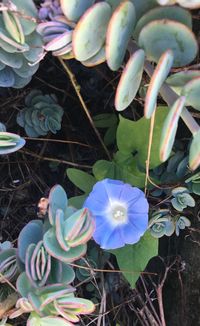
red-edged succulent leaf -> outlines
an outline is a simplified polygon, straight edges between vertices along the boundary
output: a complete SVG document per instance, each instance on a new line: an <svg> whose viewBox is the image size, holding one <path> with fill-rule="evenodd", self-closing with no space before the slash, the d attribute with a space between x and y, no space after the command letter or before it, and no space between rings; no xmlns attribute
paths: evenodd
<svg viewBox="0 0 200 326"><path fill-rule="evenodd" d="M51 190L49 196L49 220L52 225L54 225L55 221L56 213L57 209L61 209L65 212L67 208L68 202L67 196L65 190L59 185L55 185Z"/></svg>
<svg viewBox="0 0 200 326"><path fill-rule="evenodd" d="M189 165L192 171L196 170L199 167L200 163L200 131L197 132L197 133L193 135L193 139L191 145L190 144L189 159Z"/></svg>

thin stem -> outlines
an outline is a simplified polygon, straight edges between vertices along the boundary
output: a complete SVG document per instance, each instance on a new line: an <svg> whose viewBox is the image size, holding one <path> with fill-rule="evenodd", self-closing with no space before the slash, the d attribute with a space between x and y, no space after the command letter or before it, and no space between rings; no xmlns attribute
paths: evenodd
<svg viewBox="0 0 200 326"><path fill-rule="evenodd" d="M182 119L189 129L193 135L194 136L200 129L199 125L186 108L184 107L182 111L181 116ZM160 94L170 107L171 107L178 98L179 96L165 83L164 83L160 90ZM150 63L146 61L145 64L144 68L147 74L151 77L152 77L154 70L154 69Z"/></svg>
<svg viewBox="0 0 200 326"><path fill-rule="evenodd" d="M58 59L62 65L64 69L67 73L73 86L76 93L78 97L82 107L93 129L96 135L110 161L111 159L111 157L109 152L106 146L103 141L99 132L95 126L91 116L87 107L80 92L80 88L74 75L71 71L67 65L64 61L64 60L58 57Z"/></svg>

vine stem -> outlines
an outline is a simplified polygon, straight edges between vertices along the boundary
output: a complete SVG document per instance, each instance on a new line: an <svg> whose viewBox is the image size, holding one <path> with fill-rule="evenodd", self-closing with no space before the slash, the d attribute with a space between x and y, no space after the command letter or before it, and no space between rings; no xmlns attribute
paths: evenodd
<svg viewBox="0 0 200 326"><path fill-rule="evenodd" d="M68 75L71 82L78 97L82 107L93 129L96 135L104 150L109 160L111 160L111 157L109 152L99 132L95 126L91 116L87 107L80 92L80 88L74 75L71 71L68 66L64 61L63 59L58 57L58 59L62 65L64 69Z"/></svg>
<svg viewBox="0 0 200 326"><path fill-rule="evenodd" d="M200 129L199 125L186 108L184 107L181 114L181 117L184 122L193 135L194 136ZM159 92L168 105L171 107L174 103L179 97L166 83L164 83ZM152 77L154 70L154 69L150 63L146 61L145 64L144 68L147 74L151 77Z"/></svg>

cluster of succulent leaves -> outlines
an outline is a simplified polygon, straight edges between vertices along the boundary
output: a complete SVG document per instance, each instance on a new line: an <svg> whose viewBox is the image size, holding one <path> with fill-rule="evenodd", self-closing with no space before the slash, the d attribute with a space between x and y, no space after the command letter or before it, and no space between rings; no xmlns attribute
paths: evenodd
<svg viewBox="0 0 200 326"><path fill-rule="evenodd" d="M36 6L32 0L27 1L23 0L15 0L11 1L3 0L2 7L4 7L0 13L0 87L8 87L21 88L29 83L33 75L37 70L39 66L39 62L42 57L44 51L42 46L43 44L41 37L36 31L37 23L36 25L37 11Z"/></svg>
<svg viewBox="0 0 200 326"><path fill-rule="evenodd" d="M67 195L62 187L58 185L51 189L48 199L45 199L46 203L46 211L43 211L44 217L44 221L38 219L30 221L21 231L19 235L17 249L12 247L9 243L2 243L0 251L0 284L9 281L16 284L17 290L21 296L16 304L16 308L13 312L10 318L15 318L24 313L31 313L26 325L38 326L39 325L63 325L70 326L79 321L79 315L91 313L94 309L94 304L89 300L76 297L74 294L76 290L71 284L75 277L75 273L70 263L85 255L87 248L87 243L93 234L94 224L89 211L85 209L78 210L68 205Z"/></svg>
<svg viewBox="0 0 200 326"><path fill-rule="evenodd" d="M60 4L63 15L54 15L51 20L38 25L38 32L42 35L46 51L50 51L56 56L66 59L74 58L86 66L92 67L106 61L111 70L116 71L123 65L127 49L130 55L121 75L115 97L115 106L118 111L122 111L130 105L139 90L144 69L151 78L145 99L144 116L151 119L156 107L157 97L159 92L171 109L165 119L159 145L160 149L159 155L162 162L169 158L174 141L180 115L193 134L189 157L190 169L195 170L199 164L199 140L200 128L185 106L191 106L199 111L198 91L200 80L199 71L188 71L174 74L167 78L172 67L183 67L194 60L198 52L198 46L196 38L192 30L192 14L187 8L192 9L200 6L199 1L178 1L179 7L173 2L151 0L147 2L143 0L117 1L108 0L97 2L92 0L67 2L63 0ZM152 61L158 64L155 69L150 65Z"/></svg>
<svg viewBox="0 0 200 326"><path fill-rule="evenodd" d="M62 117L64 112L62 107L57 103L57 97L53 94L49 94L43 95L40 90L33 90L25 97L25 108L18 113L17 117L17 121L19 125L25 129L26 134L30 137L35 137L44 136L51 132L55 134L59 130L61 129L61 125Z"/></svg>

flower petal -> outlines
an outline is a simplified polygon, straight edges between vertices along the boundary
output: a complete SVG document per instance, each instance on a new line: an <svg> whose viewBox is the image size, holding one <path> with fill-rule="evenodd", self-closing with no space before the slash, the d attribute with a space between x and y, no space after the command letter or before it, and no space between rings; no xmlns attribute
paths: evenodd
<svg viewBox="0 0 200 326"><path fill-rule="evenodd" d="M101 248L104 249L115 249L123 247L125 244L121 236L120 231L118 228L115 228L111 233L107 231L105 232L104 236L101 240Z"/></svg>
<svg viewBox="0 0 200 326"><path fill-rule="evenodd" d="M132 244L137 243L140 239L140 238L143 233L139 233L138 231L132 224L128 223L129 224L126 224L122 227L121 228L120 233L121 231L121 236L123 240L126 244Z"/></svg>
<svg viewBox="0 0 200 326"><path fill-rule="evenodd" d="M142 234L147 230L148 226L148 214L138 214L130 213L132 214L128 214L130 224L132 224L136 231L141 233Z"/></svg>

